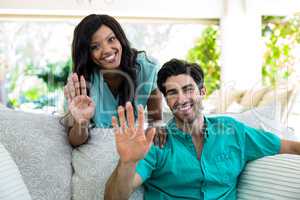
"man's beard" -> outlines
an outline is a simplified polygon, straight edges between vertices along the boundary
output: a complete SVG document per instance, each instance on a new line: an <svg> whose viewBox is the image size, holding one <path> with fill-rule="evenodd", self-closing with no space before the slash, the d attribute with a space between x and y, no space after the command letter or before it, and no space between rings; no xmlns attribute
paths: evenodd
<svg viewBox="0 0 300 200"><path fill-rule="evenodd" d="M186 117L185 117L181 114L177 113L178 108L172 109L172 111L176 119L176 121L180 123L182 127L183 126L192 126L195 121L196 120L203 115L203 112L204 108L202 103L202 99L200 97L200 99L193 102L191 103L193 104L192 109L194 114L193 114L192 118ZM188 102L186 103L190 103L192 102Z"/></svg>

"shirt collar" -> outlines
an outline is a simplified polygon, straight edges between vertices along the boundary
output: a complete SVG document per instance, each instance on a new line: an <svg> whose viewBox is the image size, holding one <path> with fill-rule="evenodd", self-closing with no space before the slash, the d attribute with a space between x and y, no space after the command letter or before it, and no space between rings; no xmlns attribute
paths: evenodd
<svg viewBox="0 0 300 200"><path fill-rule="evenodd" d="M190 136L191 135L183 131L177 127L175 117L173 117L173 118L169 120L166 126L167 130L168 130L168 134L174 134L180 136L178 137L183 137L185 138ZM208 118L204 116L204 137L205 139L208 138L209 134L209 131L208 131L210 126L210 122Z"/></svg>

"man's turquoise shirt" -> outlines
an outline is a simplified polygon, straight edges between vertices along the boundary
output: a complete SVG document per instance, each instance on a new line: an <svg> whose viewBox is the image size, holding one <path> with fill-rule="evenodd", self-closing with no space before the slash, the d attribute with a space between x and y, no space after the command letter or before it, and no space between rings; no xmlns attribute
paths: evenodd
<svg viewBox="0 0 300 200"><path fill-rule="evenodd" d="M238 177L248 161L260 158L264 156L273 155L279 152L281 143L279 138L275 134L252 128L232 118L223 116L225 117L213 117L205 118L206 129L205 134L203 148L200 161L197 157L197 154L190 135L183 132L177 128L174 119L169 122L167 126L168 136L167 144L161 149L153 145L144 160L140 161L137 166L136 171L142 178L145 190L144 197L147 200L174 199L227 199L231 200L236 199L236 190Z"/></svg>

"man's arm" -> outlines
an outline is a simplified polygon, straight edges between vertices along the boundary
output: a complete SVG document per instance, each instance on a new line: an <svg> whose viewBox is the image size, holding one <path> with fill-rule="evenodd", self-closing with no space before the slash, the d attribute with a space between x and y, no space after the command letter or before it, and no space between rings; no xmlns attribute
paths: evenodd
<svg viewBox="0 0 300 200"><path fill-rule="evenodd" d="M136 188L142 184L142 180L139 174L138 175L135 171L136 164L134 163L123 163L120 160L116 168L107 182L106 185L105 193L104 198L106 200L127 200L130 196L130 195Z"/></svg>
<svg viewBox="0 0 300 200"><path fill-rule="evenodd" d="M125 110L121 105L118 109L118 114L120 123L119 127L116 117L112 117L112 124L114 128L117 151L120 157L118 165L107 182L104 197L105 200L119 200L128 199L130 195L134 190L137 186L141 185L142 181L140 176L136 172L136 166L139 160L143 159L149 150L155 133L155 129L153 128L148 130L147 134L145 134L144 129L144 114L143 107L139 105L138 112L138 125L136 128L135 125L134 114L132 105L128 102L126 106L127 121L125 118Z"/></svg>
<svg viewBox="0 0 300 200"><path fill-rule="evenodd" d="M278 153L283 154L296 154L300 155L300 142L298 142L287 140L281 140L281 145L280 152Z"/></svg>

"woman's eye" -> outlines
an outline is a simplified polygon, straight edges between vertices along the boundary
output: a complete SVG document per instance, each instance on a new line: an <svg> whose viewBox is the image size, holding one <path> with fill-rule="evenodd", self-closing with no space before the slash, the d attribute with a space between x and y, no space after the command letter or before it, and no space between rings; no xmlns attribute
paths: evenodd
<svg viewBox="0 0 300 200"><path fill-rule="evenodd" d="M96 50L100 48L100 45L93 45L89 48L93 51Z"/></svg>
<svg viewBox="0 0 300 200"><path fill-rule="evenodd" d="M115 40L116 38L117 37L113 36L109 38L110 43L111 42Z"/></svg>

